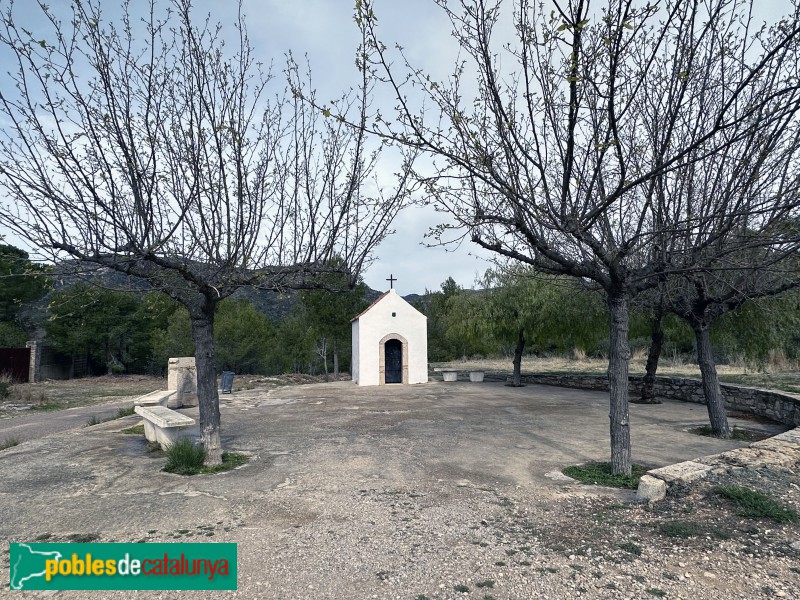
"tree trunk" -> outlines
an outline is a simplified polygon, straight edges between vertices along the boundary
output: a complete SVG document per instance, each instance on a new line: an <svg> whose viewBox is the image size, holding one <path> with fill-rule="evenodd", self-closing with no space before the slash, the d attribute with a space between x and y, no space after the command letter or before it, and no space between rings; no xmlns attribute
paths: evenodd
<svg viewBox="0 0 800 600"><path fill-rule="evenodd" d="M222 449L220 435L220 423L219 400L216 373L217 369L214 350L213 331L216 301L205 298L201 306L192 309L190 313L192 333L195 346L195 354L197 377L197 395L198 399L201 440L206 450L206 465L217 465L221 464Z"/></svg>
<svg viewBox="0 0 800 600"><path fill-rule="evenodd" d="M663 345L664 334L661 328L661 324L663 317L663 312L657 311L651 323L651 342L648 354L645 373L642 383L641 396L638 400L633 400L632 402L643 404L659 404L662 402L656 398L654 390L657 369Z"/></svg>
<svg viewBox="0 0 800 600"><path fill-rule="evenodd" d="M610 321L610 349L608 373L610 396L610 430L612 475L631 475L631 455L628 388L628 375L630 352L628 336L629 320L629 298L625 294L609 297Z"/></svg>
<svg viewBox="0 0 800 600"><path fill-rule="evenodd" d="M338 382L340 377L339 370L339 363L338 346L337 341L335 338L333 341L333 362L334 380Z"/></svg>
<svg viewBox="0 0 800 600"><path fill-rule="evenodd" d="M724 438L731 438L731 431L728 422L713 354L710 331L710 325L703 320L695 319L691 323L696 338L698 362L702 377L703 389L711 426L714 435Z"/></svg>
<svg viewBox="0 0 800 600"><path fill-rule="evenodd" d="M325 377L325 381L328 382L330 381L328 366L328 361L327 352L328 346L327 339L323 337L322 348L322 355L324 367Z"/></svg>
<svg viewBox="0 0 800 600"><path fill-rule="evenodd" d="M523 328L520 328L518 334L517 344L514 351L513 368L513 373L512 386L517 387L521 387L521 363L524 347L526 342Z"/></svg>

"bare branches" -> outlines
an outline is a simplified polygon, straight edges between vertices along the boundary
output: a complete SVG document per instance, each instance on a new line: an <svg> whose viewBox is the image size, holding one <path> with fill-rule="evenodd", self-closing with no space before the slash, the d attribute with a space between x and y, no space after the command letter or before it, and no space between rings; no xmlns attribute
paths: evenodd
<svg viewBox="0 0 800 600"><path fill-rule="evenodd" d="M653 284L654 277L672 264L650 260L656 238L686 231L717 231L721 213L753 211L753 206L736 208L709 196L701 214L674 196L665 197L661 180L715 155L739 154L742 146L766 137L779 146L794 136L800 99L796 64L800 24L795 13L771 27L753 31L750 1L670 2L662 6L625 0L610 0L598 6L584 0L559 3L551 15L523 0L513 3L514 40L503 48L494 39L502 3L462 0L457 7L440 3L453 24L454 38L474 68L475 81L464 82L468 69L459 63L448 82L432 81L407 61L401 69L393 55L380 41L376 22L368 17L372 3L363 2L362 18L371 49L370 64L394 90L398 100L396 126L378 123L379 134L424 150L434 158L437 178L424 179L431 197L481 246L544 269L590 277L607 288L621 282L634 293ZM415 113L404 89L409 81L424 96L427 109ZM781 194L782 214L797 212L797 201Z"/></svg>
<svg viewBox="0 0 800 600"><path fill-rule="evenodd" d="M150 1L143 21L126 4L119 22L106 21L99 2L78 2L66 23L45 6L41 7L51 29L41 41L17 22L11 5L4 11L0 33L3 54L16 62L0 89L0 116L5 122L0 139L0 180L9 197L0 210L0 221L56 258L65 254L151 278L154 284L209 290L209 286L225 296L238 286L255 282L266 287L301 284L285 272L310 275L337 256L354 279L370 259L371 251L387 233L392 219L407 197L409 179L401 173L391 194L383 195L374 178L380 147L368 148L363 132L354 132L335 119L325 119L298 97L297 89L311 95L309 74L300 75L297 64L289 57L285 85L263 70L252 51L240 7L233 44L223 44L223 30L209 19L196 20L190 0ZM342 109L357 122L364 122L369 116L369 77L365 71L361 89L342 98ZM162 269L174 273L161 282L157 275Z"/></svg>

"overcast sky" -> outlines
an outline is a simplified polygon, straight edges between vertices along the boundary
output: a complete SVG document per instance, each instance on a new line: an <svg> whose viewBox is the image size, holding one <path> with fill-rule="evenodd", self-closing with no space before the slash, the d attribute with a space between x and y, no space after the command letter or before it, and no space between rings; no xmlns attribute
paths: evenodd
<svg viewBox="0 0 800 600"><path fill-rule="evenodd" d="M353 0L244 0L244 10L251 42L264 63L274 62L279 72L286 52L291 51L298 57L307 55L320 99L335 98L354 84L358 75L353 63L360 35L353 21ZM380 290L388 289L387 278L392 274L397 280L395 287L401 294L420 293L427 289L436 289L450 275L463 287L472 287L476 277L488 269L487 254L468 242L448 252L441 248L426 247L424 237L429 227L442 222L443 216L429 208L411 207L399 215L394 226L395 232L375 250L375 261L363 276L369 287ZM381 38L390 47L395 43L402 44L411 63L423 68L436 79L445 78L458 56L450 35L450 24L432 0L375 0ZM210 11L212 19L226 26L232 26L236 1L196 0L198 17ZM756 3L766 18L785 9L787 3L782 0ZM15 13L24 17L35 9L33 0L15 3ZM391 98L378 94L377 102L387 110L393 105ZM52 0L51 6L69 6L65 0ZM132 0L133 11L141 0ZM8 0L0 0L0 7L7 6ZM386 172L391 172L392 166L386 166Z"/></svg>
<svg viewBox="0 0 800 600"><path fill-rule="evenodd" d="M316 86L324 99L326 92L332 98L356 82L357 72L354 66L355 53L359 42L359 32L353 20L353 0L246 0L244 5L250 34L255 47L279 62L286 51L308 56ZM400 214L394 225L395 233L384 241L375 251L375 261L363 276L369 287L380 290L388 289L387 278L392 274L398 280L394 285L400 294L421 293L426 289L436 289L450 275L463 287L472 287L477 275L481 275L491 265L484 259L489 255L468 242L450 251L426 246L423 238L429 227L442 221L443 217L431 208L411 207ZM387 45L401 44L412 63L421 65L435 77L446 77L456 58L455 47L450 39L450 24L432 0L376 0L379 29ZM388 108L394 105L391 98L384 96L377 99Z"/></svg>

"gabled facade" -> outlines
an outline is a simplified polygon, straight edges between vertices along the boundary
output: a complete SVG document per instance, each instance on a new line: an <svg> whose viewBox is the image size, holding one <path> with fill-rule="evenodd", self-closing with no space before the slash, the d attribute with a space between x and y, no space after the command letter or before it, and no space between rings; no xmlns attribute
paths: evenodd
<svg viewBox="0 0 800 600"><path fill-rule="evenodd" d="M402 298L393 289L383 294L364 311L352 320L352 379L359 385L370 385L427 383L428 378L427 341L427 318Z"/></svg>

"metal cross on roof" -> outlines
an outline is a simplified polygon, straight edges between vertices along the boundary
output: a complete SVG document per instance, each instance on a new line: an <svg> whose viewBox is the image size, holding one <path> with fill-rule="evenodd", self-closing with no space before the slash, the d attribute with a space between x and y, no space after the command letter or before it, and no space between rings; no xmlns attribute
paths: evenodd
<svg viewBox="0 0 800 600"><path fill-rule="evenodd" d="M394 279L392 274L390 274L390 278L385 279L390 282L390 289L394 288L393 287L393 283L398 280L395 277Z"/></svg>

